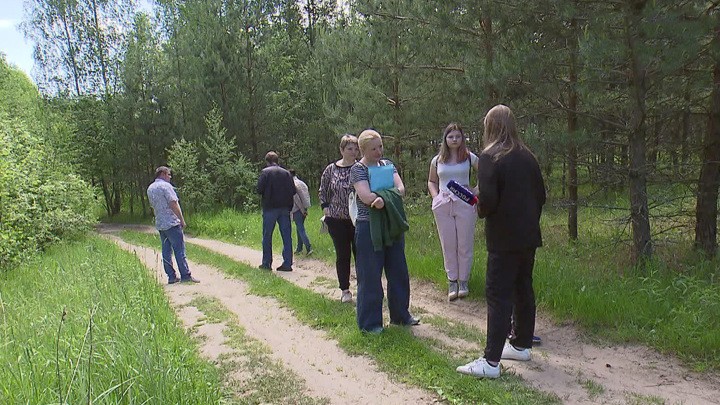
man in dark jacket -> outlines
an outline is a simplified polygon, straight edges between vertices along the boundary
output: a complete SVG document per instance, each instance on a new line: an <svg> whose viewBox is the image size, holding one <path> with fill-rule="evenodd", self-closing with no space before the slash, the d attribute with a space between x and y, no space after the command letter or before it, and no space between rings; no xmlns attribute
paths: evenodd
<svg viewBox="0 0 720 405"><path fill-rule="evenodd" d="M257 192L261 197L263 224L262 246L263 250L262 262L260 268L266 270L271 270L272 262L272 239L276 222L278 224L283 243L283 249L282 253L283 261L282 265L276 269L280 271L292 271L292 244L290 212L293 206L296 190L291 173L278 165L278 154L271 150L265 157L267 167L261 171L257 184Z"/></svg>

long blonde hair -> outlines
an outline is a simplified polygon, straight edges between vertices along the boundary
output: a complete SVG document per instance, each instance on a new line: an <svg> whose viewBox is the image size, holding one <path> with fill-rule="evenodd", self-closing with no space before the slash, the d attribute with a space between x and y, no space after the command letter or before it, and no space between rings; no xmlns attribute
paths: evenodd
<svg viewBox="0 0 720 405"><path fill-rule="evenodd" d="M447 136L452 132L459 132L462 137L461 144L458 150L457 157L457 163L463 162L469 158L470 158L470 152L466 144L465 135L459 123L452 122L444 129L441 143L438 155L438 163L445 163L450 156L450 151L447 142Z"/></svg>
<svg viewBox="0 0 720 405"><path fill-rule="evenodd" d="M484 128L483 139L484 147L483 152L492 156L495 161L500 159L507 154L516 149L522 149L529 150L519 137L517 131L514 115L509 107L499 104L489 110L484 119Z"/></svg>

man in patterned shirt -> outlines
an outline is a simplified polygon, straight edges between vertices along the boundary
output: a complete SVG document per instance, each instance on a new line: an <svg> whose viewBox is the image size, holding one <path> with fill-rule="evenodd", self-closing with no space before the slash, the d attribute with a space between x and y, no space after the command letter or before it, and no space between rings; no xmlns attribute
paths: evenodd
<svg viewBox="0 0 720 405"><path fill-rule="evenodd" d="M179 282L186 282L199 283L199 280L192 277L186 258L183 229L187 226L179 204L179 200L174 188L170 182L171 172L167 166L159 166L155 172L155 181L147 188L147 194L154 212L156 228L159 232L162 246L162 253L164 269L168 277L168 284L173 284ZM179 280L172 263L172 257L173 251L180 274Z"/></svg>

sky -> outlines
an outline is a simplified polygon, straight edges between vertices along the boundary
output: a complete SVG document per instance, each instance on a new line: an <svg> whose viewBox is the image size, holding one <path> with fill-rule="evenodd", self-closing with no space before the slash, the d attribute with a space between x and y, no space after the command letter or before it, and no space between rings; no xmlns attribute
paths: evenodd
<svg viewBox="0 0 720 405"><path fill-rule="evenodd" d="M32 79L31 73L34 64L32 56L32 52L33 44L25 39L18 26L22 22L23 16L23 6L24 0L2 0L2 5L0 5L0 51L6 55L6 60L12 65L22 70Z"/></svg>

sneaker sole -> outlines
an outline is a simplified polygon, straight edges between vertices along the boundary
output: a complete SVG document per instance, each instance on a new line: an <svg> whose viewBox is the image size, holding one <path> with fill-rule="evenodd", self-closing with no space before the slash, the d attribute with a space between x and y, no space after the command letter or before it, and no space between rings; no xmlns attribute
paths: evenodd
<svg viewBox="0 0 720 405"><path fill-rule="evenodd" d="M457 368L456 367L456 371L461 374L466 375L477 378L484 378L495 379L500 377L500 373L496 374L476 374L462 368L462 366Z"/></svg>

